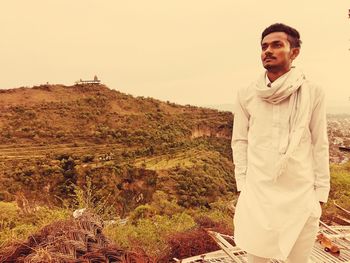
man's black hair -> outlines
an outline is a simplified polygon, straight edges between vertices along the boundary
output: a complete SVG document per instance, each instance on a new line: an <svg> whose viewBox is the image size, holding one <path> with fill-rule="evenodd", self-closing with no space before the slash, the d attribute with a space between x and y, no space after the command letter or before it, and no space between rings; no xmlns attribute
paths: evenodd
<svg viewBox="0 0 350 263"><path fill-rule="evenodd" d="M280 23L275 23L266 28L262 33L261 40L262 41L265 36L271 33L276 32L283 32L287 34L287 38L292 48L300 48L300 46L302 42L300 39L300 35L298 31L295 29L287 25Z"/></svg>

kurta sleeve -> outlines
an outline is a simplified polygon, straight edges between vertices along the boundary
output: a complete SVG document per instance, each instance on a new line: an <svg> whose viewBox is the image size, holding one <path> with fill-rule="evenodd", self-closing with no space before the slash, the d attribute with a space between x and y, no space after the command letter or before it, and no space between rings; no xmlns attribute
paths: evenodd
<svg viewBox="0 0 350 263"><path fill-rule="evenodd" d="M330 188L330 182L329 159L329 145L327 131L327 123L325 105L325 92L321 89L317 89L316 100L317 100L314 107L311 118L310 127L312 141L313 151L313 163L315 178L315 188L317 197L320 202L327 202L328 197Z"/></svg>
<svg viewBox="0 0 350 263"><path fill-rule="evenodd" d="M232 146L233 159L235 167L235 176L237 191L241 191L245 184L246 175L247 167L247 155L248 139L249 119L249 115L245 107L241 92L239 89L236 99L234 109L234 119L231 148Z"/></svg>

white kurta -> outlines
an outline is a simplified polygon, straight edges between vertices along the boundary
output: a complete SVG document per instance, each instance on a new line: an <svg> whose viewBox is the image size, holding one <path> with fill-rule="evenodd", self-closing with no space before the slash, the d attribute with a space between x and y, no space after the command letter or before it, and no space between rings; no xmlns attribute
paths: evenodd
<svg viewBox="0 0 350 263"><path fill-rule="evenodd" d="M310 215L320 216L322 212L318 201L327 202L330 187L328 139L324 97L323 90L307 81L301 88L308 87L310 95L309 127L305 131L299 145L289 160L285 171L274 183L273 179L276 172L276 163L280 157L281 147L286 144L284 140L288 140L289 127L288 122L288 108L289 98L276 105L264 101L256 95L254 84L238 91L234 116L232 143L233 157L235 165L235 174L237 190L241 192L236 207L234 219L235 230L234 235L236 244L241 248L252 254L262 257L280 259L286 259L298 236Z"/></svg>

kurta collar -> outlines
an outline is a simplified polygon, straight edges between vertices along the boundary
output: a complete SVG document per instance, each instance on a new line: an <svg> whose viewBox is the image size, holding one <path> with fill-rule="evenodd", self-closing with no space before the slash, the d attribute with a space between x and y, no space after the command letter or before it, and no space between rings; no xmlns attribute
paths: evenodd
<svg viewBox="0 0 350 263"><path fill-rule="evenodd" d="M289 71L280 76L279 78L274 81L282 81L281 83L287 78L290 72L290 69ZM268 79L267 70L265 73L265 83L267 87L271 87L272 82L271 82L269 78Z"/></svg>

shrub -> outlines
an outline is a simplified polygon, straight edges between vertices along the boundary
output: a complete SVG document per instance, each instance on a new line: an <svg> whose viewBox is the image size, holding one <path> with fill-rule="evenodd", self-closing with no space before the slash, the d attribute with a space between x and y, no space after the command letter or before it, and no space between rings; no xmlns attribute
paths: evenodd
<svg viewBox="0 0 350 263"><path fill-rule="evenodd" d="M147 204L145 205L141 205L136 208L132 213L131 211L129 218L132 223L136 224L139 220L153 217L156 213L156 210L151 206Z"/></svg>
<svg viewBox="0 0 350 263"><path fill-rule="evenodd" d="M24 215L22 211L18 207L15 203L0 202L0 248L1 248L7 245L11 242L18 240L20 241L26 239L30 235L34 234L37 230L57 220L69 218L70 214L69 210L61 208L49 208L44 206L38 207L33 211Z"/></svg>
<svg viewBox="0 0 350 263"><path fill-rule="evenodd" d="M139 219L136 223L132 224L130 221L124 225L110 225L105 228L105 234L120 246L126 249L138 249L145 252L149 256L156 262L160 262L159 260L169 253L170 249L168 239L168 237L178 232L183 232L193 228L196 224L191 216L185 213L179 213L172 216L163 216L157 215L151 218L147 218Z"/></svg>
<svg viewBox="0 0 350 263"><path fill-rule="evenodd" d="M161 262L170 262L170 259L174 258L184 258L214 251L219 249L218 245L215 242L207 233L203 228L196 228L189 231L184 232L176 233L168 237L167 241L168 245L171 248L167 256L162 258Z"/></svg>

